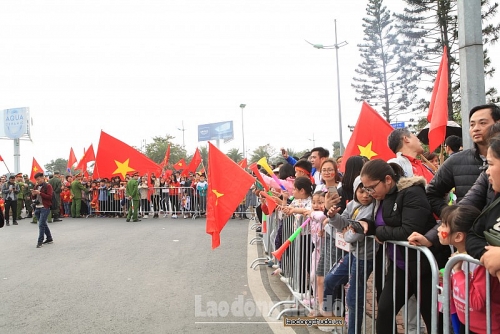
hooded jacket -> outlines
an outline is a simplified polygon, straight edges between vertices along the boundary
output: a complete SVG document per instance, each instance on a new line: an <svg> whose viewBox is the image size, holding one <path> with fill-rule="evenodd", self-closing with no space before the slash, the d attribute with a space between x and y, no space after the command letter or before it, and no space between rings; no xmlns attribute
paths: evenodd
<svg viewBox="0 0 500 334"><path fill-rule="evenodd" d="M376 217L377 209L382 205L382 216L386 225L382 226L376 227L374 221L370 221L368 234L375 234L377 238L381 241L393 240L398 241L407 241L408 237L414 232L424 234L435 226L436 222L433 217L430 205L427 199L425 191L425 179L422 177L413 177L409 178L401 178L397 184L386 195L383 201L377 203L372 217Z"/></svg>

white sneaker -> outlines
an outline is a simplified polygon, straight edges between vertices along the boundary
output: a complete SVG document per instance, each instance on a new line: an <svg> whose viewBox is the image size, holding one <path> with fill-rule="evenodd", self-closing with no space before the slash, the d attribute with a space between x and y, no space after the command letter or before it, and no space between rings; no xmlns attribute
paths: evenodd
<svg viewBox="0 0 500 334"><path fill-rule="evenodd" d="M177 215L175 214L173 214L171 218L173 219L177 219Z"/></svg>
<svg viewBox="0 0 500 334"><path fill-rule="evenodd" d="M288 284L290 283L290 279L287 277L281 277L280 279L283 283Z"/></svg>
<svg viewBox="0 0 500 334"><path fill-rule="evenodd" d="M144 219L147 219L148 217L147 213L146 215L143 216Z"/></svg>

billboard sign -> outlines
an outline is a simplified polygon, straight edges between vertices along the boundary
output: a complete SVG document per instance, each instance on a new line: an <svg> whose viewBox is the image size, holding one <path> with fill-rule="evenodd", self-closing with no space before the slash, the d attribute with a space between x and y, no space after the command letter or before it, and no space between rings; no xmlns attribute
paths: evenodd
<svg viewBox="0 0 500 334"><path fill-rule="evenodd" d="M3 112L3 126L0 126L0 137L6 137L10 139L18 139L26 135L29 136L30 134L30 123L29 108L14 108L10 109L5 109Z"/></svg>
<svg viewBox="0 0 500 334"><path fill-rule="evenodd" d="M222 139L228 141L234 138L233 121L225 121L227 122L222 122L198 125L198 142L203 141Z"/></svg>
<svg viewBox="0 0 500 334"><path fill-rule="evenodd" d="M405 122L397 122L389 124L395 129L401 129L405 128Z"/></svg>

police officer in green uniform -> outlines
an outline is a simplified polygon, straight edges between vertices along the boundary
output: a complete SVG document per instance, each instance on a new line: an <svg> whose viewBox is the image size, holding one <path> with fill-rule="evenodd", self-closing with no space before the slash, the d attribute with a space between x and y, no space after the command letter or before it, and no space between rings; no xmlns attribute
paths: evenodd
<svg viewBox="0 0 500 334"><path fill-rule="evenodd" d="M129 222L131 218L133 218L133 222L137 222L141 220L138 219L138 210L140 201L140 197L138 187L138 177L140 173L136 172L132 174L132 179L129 180L126 187L126 196L129 200L129 204L128 213L126 221Z"/></svg>
<svg viewBox="0 0 500 334"><path fill-rule="evenodd" d="M79 173L75 175L75 180L71 183L70 187L71 197L72 197L71 216L73 218L80 218L80 214L82 197L82 191L86 191L86 189L81 182L81 174Z"/></svg>
<svg viewBox="0 0 500 334"><path fill-rule="evenodd" d="M55 209L51 211L53 218L53 222L63 221L60 218L60 196L62 189L62 183L60 179L60 173L59 171L55 171L53 176L50 178L48 182L52 187L55 194L56 195L52 197L55 199Z"/></svg>
<svg viewBox="0 0 500 334"><path fill-rule="evenodd" d="M24 198L24 202L26 210L28 214L29 215L25 218L32 218L33 216L32 202L31 195L31 190L33 190L35 186L34 184L29 178L27 174L23 175L25 185L24 190L22 192Z"/></svg>
<svg viewBox="0 0 500 334"><path fill-rule="evenodd" d="M26 186L26 185L23 181L23 175L22 173L18 173L17 175L16 173L16 183L19 187L20 191L17 198L17 209L16 216L17 220L20 220L25 218L21 217L22 210L24 203L24 194L23 196Z"/></svg>

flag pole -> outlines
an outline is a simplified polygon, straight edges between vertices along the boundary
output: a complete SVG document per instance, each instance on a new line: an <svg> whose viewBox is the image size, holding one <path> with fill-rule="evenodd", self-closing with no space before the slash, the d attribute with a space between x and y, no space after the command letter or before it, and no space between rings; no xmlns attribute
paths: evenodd
<svg viewBox="0 0 500 334"><path fill-rule="evenodd" d="M4 160L2 160L9 174L11 174L10 170L9 169Z"/></svg>

